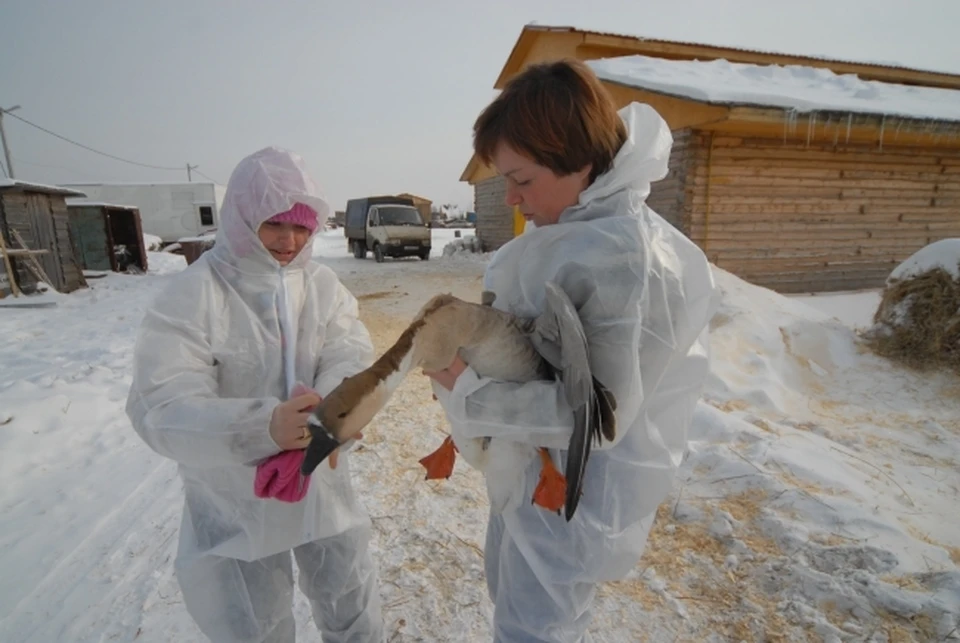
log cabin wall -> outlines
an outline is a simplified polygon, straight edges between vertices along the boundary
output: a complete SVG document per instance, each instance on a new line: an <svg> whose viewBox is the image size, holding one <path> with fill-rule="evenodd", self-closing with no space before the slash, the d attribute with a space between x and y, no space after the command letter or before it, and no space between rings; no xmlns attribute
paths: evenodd
<svg viewBox="0 0 960 643"><path fill-rule="evenodd" d="M712 263L751 282L781 292L833 291L879 287L896 265L927 244L948 237L960 237L960 149L911 147L890 145L807 143L780 139L739 137L695 130L677 138L684 191L672 195L680 205L685 232L704 250ZM660 194L654 202L663 203L666 195Z"/></svg>
<svg viewBox="0 0 960 643"><path fill-rule="evenodd" d="M696 163L699 159L700 138L689 129L673 131L674 142L671 151L667 175L664 179L651 183L651 190L646 202L655 211L675 227L686 234L690 221L684 218L685 209L686 185L692 168L696 170Z"/></svg>

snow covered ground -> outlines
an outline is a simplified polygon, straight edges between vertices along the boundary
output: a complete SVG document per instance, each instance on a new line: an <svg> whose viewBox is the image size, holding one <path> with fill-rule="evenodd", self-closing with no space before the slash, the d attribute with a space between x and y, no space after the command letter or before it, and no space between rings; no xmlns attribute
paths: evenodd
<svg viewBox="0 0 960 643"><path fill-rule="evenodd" d="M602 587L593 630L596 641L960 641L960 516L960 380L946 375L916 375L863 351L854 328L868 325L880 293L783 297L716 270L725 300L712 325L714 369L690 436L690 449L672 495L662 505L644 558L627 580ZM202 641L183 607L171 570L182 503L175 465L153 454L131 430L123 413L134 337L144 306L171 273L184 267L183 257L151 252L146 276L111 274L68 296L45 295L54 308L0 309L0 640L4 642ZM369 429L352 459L356 483L376 525L374 551L380 565L385 613L390 641L488 641L491 610L481 571L486 500L481 478L460 461L451 480L425 482L418 459L438 446L445 434L444 420L423 376L412 375ZM325 232L317 243L317 259L332 266L355 294L379 351L390 345L422 303L438 291L478 300L485 255L441 256L454 231L437 229L432 260L359 261L348 255L340 229ZM295 606L300 641L319 641L305 600L298 593Z"/></svg>

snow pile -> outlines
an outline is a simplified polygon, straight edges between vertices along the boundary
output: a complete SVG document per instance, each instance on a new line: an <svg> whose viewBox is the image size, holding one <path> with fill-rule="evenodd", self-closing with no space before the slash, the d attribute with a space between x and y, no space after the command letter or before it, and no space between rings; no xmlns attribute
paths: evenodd
<svg viewBox="0 0 960 643"><path fill-rule="evenodd" d="M159 276L168 275L183 270L187 265L186 258L182 255L164 252L148 252L148 274Z"/></svg>
<svg viewBox="0 0 960 643"><path fill-rule="evenodd" d="M944 239L924 247L894 269L888 278L881 302L874 316L874 325L864 334L871 348L878 353L914 368L924 369L946 367L960 373L960 239Z"/></svg>
<svg viewBox="0 0 960 643"><path fill-rule="evenodd" d="M157 251L161 250L162 246L162 240L160 236L144 233L143 236L145 249L149 251Z"/></svg>
<svg viewBox="0 0 960 643"><path fill-rule="evenodd" d="M853 74L836 74L832 70L800 65L761 65L730 62L722 59L709 61L672 60L638 55L632 55L586 62L601 79L643 89L709 103L752 105L762 107L777 107L799 112L826 111L888 115L948 121L960 121L960 90L902 85L861 79Z"/></svg>
<svg viewBox="0 0 960 643"><path fill-rule="evenodd" d="M960 238L946 238L930 244L919 250L893 270L887 279L887 283L891 284L897 281L903 281L920 276L925 273L939 269L944 271L955 280L960 280Z"/></svg>
<svg viewBox="0 0 960 643"><path fill-rule="evenodd" d="M717 280L724 292L723 305L711 324L715 367L691 434L690 450L674 497L662 506L645 559L635 579L653 602L674 613L682 625L668 630L672 636L722 631L726 640L824 640L828 641L943 640L960 621L960 523L951 500L960 490L960 422L949 394L960 382L951 377L920 378L862 351L854 330L803 303L748 284L718 269Z"/></svg>
<svg viewBox="0 0 960 643"><path fill-rule="evenodd" d="M881 300L883 289L877 288L860 291L835 291L809 294L805 293L794 293L787 295L791 299L798 300L821 311L855 329L866 329L872 325L874 314Z"/></svg>
<svg viewBox="0 0 960 643"><path fill-rule="evenodd" d="M473 254L482 253L482 245L479 237L475 235L465 237L457 238L446 244L443 249L443 257L455 257L470 253Z"/></svg>

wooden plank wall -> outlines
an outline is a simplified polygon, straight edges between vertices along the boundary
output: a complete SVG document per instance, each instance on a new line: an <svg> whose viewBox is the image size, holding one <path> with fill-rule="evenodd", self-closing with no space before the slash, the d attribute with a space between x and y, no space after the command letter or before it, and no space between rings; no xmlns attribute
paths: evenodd
<svg viewBox="0 0 960 643"><path fill-rule="evenodd" d="M100 206L76 206L68 208L71 239L74 246L75 257L83 269L92 270L116 270L116 262L109 234L107 210Z"/></svg>
<svg viewBox="0 0 960 643"><path fill-rule="evenodd" d="M53 197L48 199L48 208L52 215L53 230L56 240L57 261L58 269L63 286L59 290L65 294L87 286L79 260L75 257L74 248L70 234L68 210L64 198Z"/></svg>
<svg viewBox="0 0 960 643"><path fill-rule="evenodd" d="M960 237L960 149L931 149L872 145L810 144L772 139L751 139L696 132L689 137L684 155L688 166L683 208L691 223L685 232L705 250L711 262L749 281L782 292L831 291L881 286L892 269L920 248L941 238Z"/></svg>
<svg viewBox="0 0 960 643"><path fill-rule="evenodd" d="M496 176L478 182L475 186L475 210L477 214L476 233L480 238L484 252L489 252L497 249L514 238L513 221L513 210L505 204L506 187L504 177Z"/></svg>
<svg viewBox="0 0 960 643"><path fill-rule="evenodd" d="M684 202L686 194L686 186L690 168L695 168L698 137L689 129L673 131L674 142L671 150L667 177L651 184L651 191L646 204L680 231L686 232L690 221L684 219Z"/></svg>
<svg viewBox="0 0 960 643"><path fill-rule="evenodd" d="M7 272L6 262L0 259L0 299L13 294L13 288L11 284L11 279L16 275L8 275ZM3 194L0 192L0 236L1 234L6 248L9 248L8 235L6 229ZM11 272L15 273L15 265L10 257Z"/></svg>
<svg viewBox="0 0 960 643"><path fill-rule="evenodd" d="M33 249L48 249L52 252L37 257L44 271L53 283L49 284L58 291L65 292L65 281L61 258L61 251L58 245L59 238L56 232L52 208L51 198L44 194L26 194L28 213L35 243L29 247Z"/></svg>
<svg viewBox="0 0 960 643"><path fill-rule="evenodd" d="M30 249L39 249L29 214L27 194L19 191L5 191L0 196L3 200L3 206L6 244L8 248L15 248L19 247L11 231L16 230ZM12 259L18 285L23 293L28 294L35 292L38 280L28 268L25 258L19 257Z"/></svg>
<svg viewBox="0 0 960 643"><path fill-rule="evenodd" d="M36 257L52 282L51 286L61 292L68 293L87 285L80 266L75 259L70 237L67 210L63 197L17 191L7 191L1 197L4 205L3 209L6 227L17 231L30 250L47 249L52 252ZM38 280L27 267L26 261L23 257L14 259L19 285L25 293L34 292ZM8 247L19 247L11 233L7 239Z"/></svg>

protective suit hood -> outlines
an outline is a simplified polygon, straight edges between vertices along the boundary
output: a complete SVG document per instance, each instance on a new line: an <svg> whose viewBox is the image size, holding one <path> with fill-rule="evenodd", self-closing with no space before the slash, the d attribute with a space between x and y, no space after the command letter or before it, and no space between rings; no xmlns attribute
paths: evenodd
<svg viewBox="0 0 960 643"><path fill-rule="evenodd" d="M561 222L590 219L595 209L589 206L629 188L634 198L644 199L649 195L651 183L664 178L668 172L668 165L673 138L668 126L661 116L649 105L634 102L621 109L619 114L627 129L627 139L615 157L611 168L599 177L580 194L578 203L564 211L559 220Z"/></svg>
<svg viewBox="0 0 960 643"><path fill-rule="evenodd" d="M298 201L317 211L318 225L300 253L288 264L287 268L303 268L311 259L313 240L330 214L330 206L308 174L302 156L277 147L266 147L243 159L235 169L229 180L220 215L220 223L213 252L217 258L246 273L276 272L281 266L262 245L257 233L260 225L276 214L287 211Z"/></svg>

